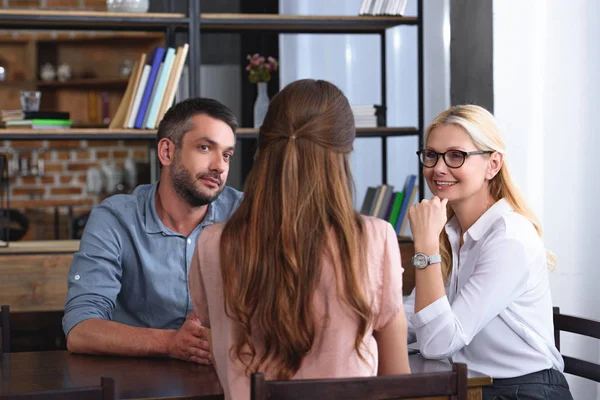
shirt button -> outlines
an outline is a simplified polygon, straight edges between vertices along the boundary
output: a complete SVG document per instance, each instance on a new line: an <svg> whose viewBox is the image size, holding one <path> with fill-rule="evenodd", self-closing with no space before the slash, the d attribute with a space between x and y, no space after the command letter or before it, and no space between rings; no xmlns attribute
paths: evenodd
<svg viewBox="0 0 600 400"><path fill-rule="evenodd" d="M80 280L80 275L75 275L74 278L76 280Z"/></svg>
<svg viewBox="0 0 600 400"><path fill-rule="evenodd" d="M187 241L188 244L191 244L192 242L190 238L188 238Z"/></svg>

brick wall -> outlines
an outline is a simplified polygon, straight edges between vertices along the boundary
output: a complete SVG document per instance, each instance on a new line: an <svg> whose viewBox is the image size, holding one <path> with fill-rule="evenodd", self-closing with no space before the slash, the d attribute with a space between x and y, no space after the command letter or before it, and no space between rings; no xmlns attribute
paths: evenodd
<svg viewBox="0 0 600 400"><path fill-rule="evenodd" d="M78 9L89 10L106 11L106 0L2 0L2 8L9 8L22 9L33 8L62 9Z"/></svg>
<svg viewBox="0 0 600 400"><path fill-rule="evenodd" d="M49 200L82 199L89 200L90 206L79 206L74 208L74 215L80 215L89 211L90 207L97 204L110 193L92 193L87 190L87 172L89 168L101 166L103 162L115 162L118 169L123 169L125 161L129 158L133 159L140 170L147 169L150 141L124 140L62 140L26 141L6 140L0 142L0 146L3 150L10 149L8 155L9 161L18 154L18 158L30 158L32 151L38 151L38 156L44 160L44 174L40 176L22 176L15 173L10 180L10 201L16 203L31 200ZM25 238L39 240L53 239L54 232L53 221L54 208L46 207L42 209L21 209L31 221L30 231ZM67 207L61 207L61 239L67 238Z"/></svg>

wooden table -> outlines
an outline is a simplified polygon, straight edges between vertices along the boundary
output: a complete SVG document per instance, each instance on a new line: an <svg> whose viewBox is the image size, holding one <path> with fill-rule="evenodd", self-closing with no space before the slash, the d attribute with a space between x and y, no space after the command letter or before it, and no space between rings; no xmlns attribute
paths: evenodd
<svg viewBox="0 0 600 400"><path fill-rule="evenodd" d="M2 355L0 365L0 395L45 390L99 385L101 376L109 376L115 378L118 399L223 399L222 391L217 374L212 367L199 365L176 360L121 357L89 356L72 354L67 351L55 351L51 352L9 353ZM423 359L420 355L410 355L410 362L413 373L443 371L451 369L450 364L437 361ZM469 400L481 399L481 387L491 383L491 378L473 371L468 372Z"/></svg>

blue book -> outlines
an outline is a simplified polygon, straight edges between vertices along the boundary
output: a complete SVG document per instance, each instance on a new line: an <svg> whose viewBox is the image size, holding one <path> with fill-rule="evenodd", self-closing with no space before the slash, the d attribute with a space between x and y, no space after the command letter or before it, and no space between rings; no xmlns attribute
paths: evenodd
<svg viewBox="0 0 600 400"><path fill-rule="evenodd" d="M165 53L165 48L158 46L150 55L148 64L151 65L151 68L147 83L143 94L139 110L136 119L134 128L138 129L142 129L146 113L148 112L149 104L159 69Z"/></svg>
<svg viewBox="0 0 600 400"><path fill-rule="evenodd" d="M407 214L411 199L411 194L416 183L417 175L409 175L406 179L403 191L404 195L401 208L395 228L397 235L399 235L401 231L402 226Z"/></svg>
<svg viewBox="0 0 600 400"><path fill-rule="evenodd" d="M173 64L175 56L175 48L169 48L166 52L165 58L162 69L157 79L155 94L152 97L146 123L144 124L146 129L154 129L156 125L158 110L164 96L166 86Z"/></svg>

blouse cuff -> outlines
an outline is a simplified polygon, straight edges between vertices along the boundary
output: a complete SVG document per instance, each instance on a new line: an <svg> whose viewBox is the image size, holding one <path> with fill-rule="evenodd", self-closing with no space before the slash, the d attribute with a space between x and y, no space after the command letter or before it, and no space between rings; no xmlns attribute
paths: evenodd
<svg viewBox="0 0 600 400"><path fill-rule="evenodd" d="M417 313L416 313L410 317L410 321L415 329L417 329L427 324L439 316L445 313L451 312L451 308L447 296L444 295L440 298L429 305Z"/></svg>

